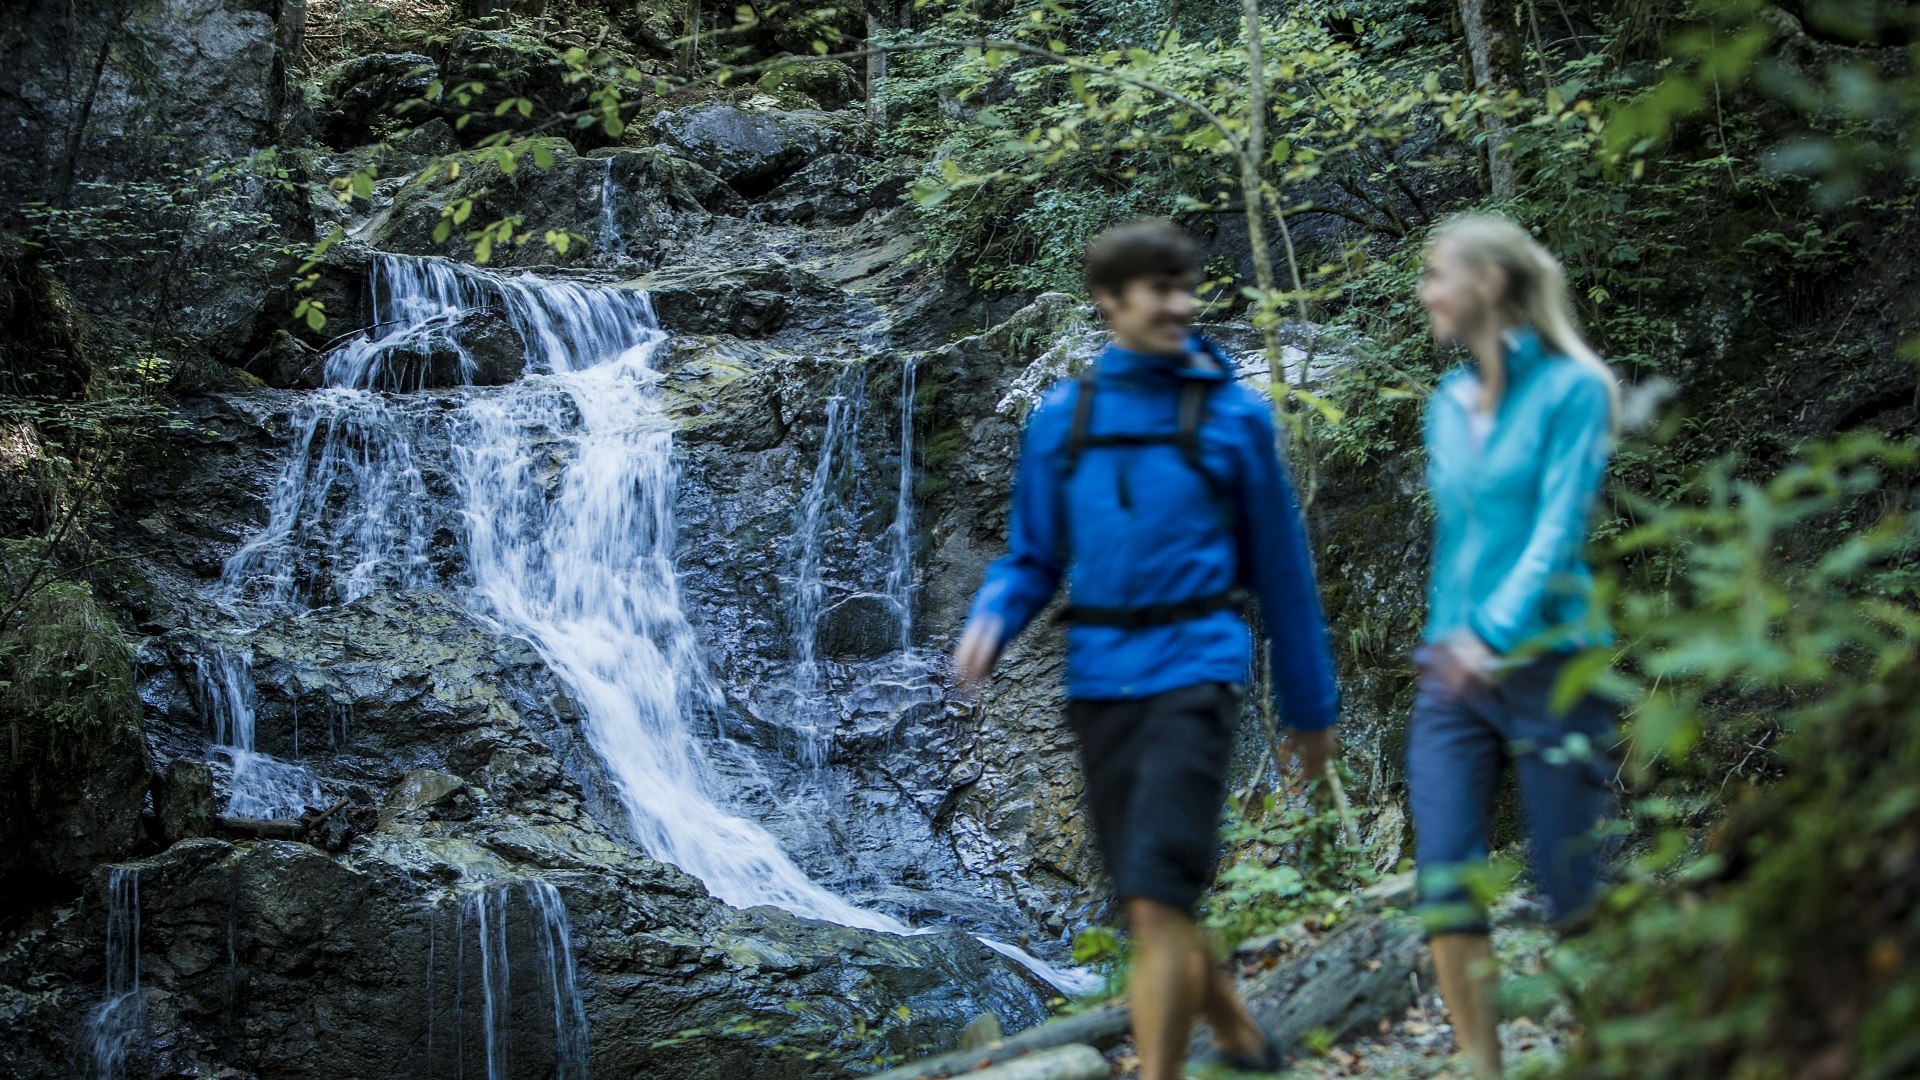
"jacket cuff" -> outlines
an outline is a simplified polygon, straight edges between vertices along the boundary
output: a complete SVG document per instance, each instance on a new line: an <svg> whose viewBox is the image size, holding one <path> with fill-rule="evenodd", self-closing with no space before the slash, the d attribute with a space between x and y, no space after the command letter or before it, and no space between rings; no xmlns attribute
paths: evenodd
<svg viewBox="0 0 1920 1080"><path fill-rule="evenodd" d="M1513 643L1500 634L1491 631L1481 613L1476 610L1468 615L1465 626L1482 641L1493 652L1503 656L1512 651Z"/></svg>

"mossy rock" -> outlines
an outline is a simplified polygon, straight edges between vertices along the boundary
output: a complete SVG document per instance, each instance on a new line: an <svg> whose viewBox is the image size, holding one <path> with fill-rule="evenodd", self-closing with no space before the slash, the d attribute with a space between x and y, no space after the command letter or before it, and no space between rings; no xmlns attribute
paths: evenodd
<svg viewBox="0 0 1920 1080"><path fill-rule="evenodd" d="M650 262L664 240L704 228L714 212L738 209L739 198L701 165L655 148L603 150L582 158L564 138L542 136L517 145L511 172L493 150L456 153L418 175L396 193L392 205L370 224L367 239L374 248L403 253L475 258L475 243L468 234L494 222L518 216L523 243L491 247L490 262L512 266L574 264L618 248L633 258ZM434 239L445 210L472 199L470 215L441 239ZM549 231L571 235L566 251L561 251L544 240Z"/></svg>
<svg viewBox="0 0 1920 1080"><path fill-rule="evenodd" d="M0 894L29 902L52 882L79 882L94 865L129 855L142 835L141 809L151 779L139 702L133 685L133 656L117 627L84 583L35 578L27 569L32 559L24 544L10 545L2 576L9 595L40 581L0 637L0 721L7 729L0 750Z"/></svg>
<svg viewBox="0 0 1920 1080"><path fill-rule="evenodd" d="M864 89L854 71L847 64L834 60L811 60L796 58L793 64L773 68L764 73L758 81L759 88L771 94L792 93L802 95L823 109L838 109L864 99Z"/></svg>

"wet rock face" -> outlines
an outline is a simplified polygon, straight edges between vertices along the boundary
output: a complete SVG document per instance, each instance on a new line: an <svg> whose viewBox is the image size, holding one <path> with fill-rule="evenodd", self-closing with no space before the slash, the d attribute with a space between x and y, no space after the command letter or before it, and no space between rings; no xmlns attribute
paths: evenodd
<svg viewBox="0 0 1920 1080"><path fill-rule="evenodd" d="M760 211L767 220L797 224L847 224L857 220L869 210L885 204L896 192L876 190L867 177L868 159L849 154L833 153L813 159L770 191L760 204Z"/></svg>
<svg viewBox="0 0 1920 1080"><path fill-rule="evenodd" d="M789 265L769 263L743 267L675 266L656 271L633 284L647 292L662 326L672 332L690 334L727 334L748 337L769 337L785 329L820 331L853 318L858 308L843 294L814 275Z"/></svg>
<svg viewBox="0 0 1920 1080"><path fill-rule="evenodd" d="M664 112L654 120L654 131L664 144L675 147L747 196L766 193L814 157L851 148L844 125L822 113L752 110L728 104L705 104Z"/></svg>
<svg viewBox="0 0 1920 1080"><path fill-rule="evenodd" d="M444 208L463 198L474 199L471 221L484 222L520 215L532 242L493 250L492 265L521 266L586 263L611 254L650 265L669 242L699 234L716 213L739 209L739 196L699 164L653 148L600 151L582 158L562 139L535 139L508 175L491 155L464 156L457 177L443 169L429 177L413 179L398 190L364 227L366 241L379 250L472 259L473 243L462 230L452 230L444 240L433 239ZM576 239L563 254L542 240L547 231L571 233Z"/></svg>
<svg viewBox="0 0 1920 1080"><path fill-rule="evenodd" d="M983 946L959 934L882 937L808 923L764 909L741 913L719 906L672 869L615 854L590 866L561 856L536 879L517 872L483 849L401 825L388 827L344 861L297 842L188 840L129 868L137 876L144 1021L131 1043L126 1076L215 1075L224 1066L263 1076L434 1076L488 1071L488 993L495 996L491 1058L513 1079L560 1075L809 1078L848 1075L830 1062L851 1050L902 1052L987 1010L1022 1025L1041 1018L1037 995ZM93 955L79 970L98 986L109 911L107 873L101 873L77 917L28 942L20 959L43 963L70 950ZM9 1041L4 1052L29 1075L73 1075L88 1063L31 1058L31 1043ZM88 983L54 975L14 1003L29 1008L89 993ZM567 971L543 898L562 904L575 967ZM584 1055L572 1049L570 983L587 1022ZM585 1073L555 1072L584 1058Z"/></svg>
<svg viewBox="0 0 1920 1080"><path fill-rule="evenodd" d="M286 82L287 53L297 50L305 6L273 0L156 0L147 4L101 0L83 3L32 0L11 7L0 63L6 89L0 93L0 129L11 147L0 167L0 190L14 203L43 196L63 182L71 154L77 180L119 181L142 175L165 160L193 163L209 157L238 159L274 140L296 110Z"/></svg>

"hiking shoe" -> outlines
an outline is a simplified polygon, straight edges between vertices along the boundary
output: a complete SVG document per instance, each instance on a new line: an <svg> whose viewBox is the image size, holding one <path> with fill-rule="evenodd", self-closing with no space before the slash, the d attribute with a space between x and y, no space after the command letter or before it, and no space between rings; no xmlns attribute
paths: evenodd
<svg viewBox="0 0 1920 1080"><path fill-rule="evenodd" d="M1211 1054L1208 1062L1225 1066L1237 1072L1257 1074L1270 1074L1279 1072L1285 1063L1280 1047L1271 1034L1262 1028L1264 1045L1259 1055L1250 1055L1217 1049Z"/></svg>

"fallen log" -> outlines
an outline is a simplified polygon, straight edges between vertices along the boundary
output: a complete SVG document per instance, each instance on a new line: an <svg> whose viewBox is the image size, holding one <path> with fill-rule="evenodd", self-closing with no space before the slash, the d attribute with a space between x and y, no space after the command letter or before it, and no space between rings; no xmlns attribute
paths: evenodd
<svg viewBox="0 0 1920 1080"><path fill-rule="evenodd" d="M1040 1050L1019 1058L969 1074L967 1080L1105 1080L1110 1075L1109 1064L1099 1051L1084 1044L1069 1045Z"/></svg>
<svg viewBox="0 0 1920 1080"><path fill-rule="evenodd" d="M971 1080L976 1071L1053 1049L1076 1044L1102 1048L1118 1043L1128 1032L1129 1020L1124 1000L1101 1005L1080 1013L1057 1018L980 1048L959 1050L908 1064L872 1077L867 1080L939 1080L965 1074Z"/></svg>
<svg viewBox="0 0 1920 1080"><path fill-rule="evenodd" d="M1296 1045L1310 1032L1325 1029L1337 1039L1386 1017L1398 1017L1415 997L1414 975L1425 954L1421 925L1400 912L1359 912L1317 941L1285 956L1239 954L1236 961L1257 968L1239 984L1250 1011L1285 1049ZM959 1050L915 1062L875 1076L868 1080L944 1080L1012 1061L1056 1047L1077 1044L1104 1049L1121 1041L1130 1030L1126 1002L1117 1000L1070 1016L1061 1017L980 1048ZM1211 1053L1212 1044L1203 1029L1194 1037L1195 1054Z"/></svg>
<svg viewBox="0 0 1920 1080"><path fill-rule="evenodd" d="M331 817L349 805L349 800L341 799L329 809L317 813L311 812L295 819L266 819L219 815L216 819L217 827L230 835L250 838L303 840L317 830Z"/></svg>
<svg viewBox="0 0 1920 1080"><path fill-rule="evenodd" d="M1334 929L1318 942L1241 980L1240 989L1251 1013L1288 1053L1310 1032L1324 1031L1336 1040L1373 1025L1383 1018L1397 1018L1414 1002L1417 991L1416 977L1425 958L1424 932L1418 920L1390 910L1382 914L1363 914ZM1193 1052L1204 1055L1213 1049L1209 1033L1201 1029L1194 1038Z"/></svg>

